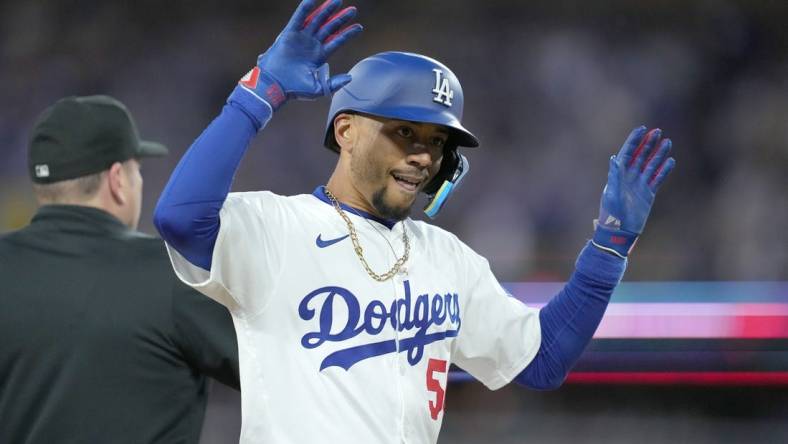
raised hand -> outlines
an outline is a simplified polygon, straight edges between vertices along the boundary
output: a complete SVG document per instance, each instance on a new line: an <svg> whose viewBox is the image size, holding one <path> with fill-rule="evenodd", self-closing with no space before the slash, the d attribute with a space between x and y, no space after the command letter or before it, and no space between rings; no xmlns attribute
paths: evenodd
<svg viewBox="0 0 788 444"><path fill-rule="evenodd" d="M231 94L230 101L242 91L267 104L275 111L289 99L312 99L333 93L351 80L347 73L330 77L327 59L348 40L362 31L363 27L357 23L347 25L357 14L356 7L347 7L340 10L342 0L327 0L318 7L314 7L316 0L303 0L283 30L269 49L258 57L257 65L239 81L239 87ZM234 98L242 103L244 98Z"/></svg>
<svg viewBox="0 0 788 444"><path fill-rule="evenodd" d="M669 156L672 145L671 139L663 139L661 129L654 129L647 132L645 127L641 126L632 131L617 155L611 156L607 183L602 194L599 217L593 241L597 246L623 257L627 256L644 227L654 201L656 192L675 166L675 160Z"/></svg>

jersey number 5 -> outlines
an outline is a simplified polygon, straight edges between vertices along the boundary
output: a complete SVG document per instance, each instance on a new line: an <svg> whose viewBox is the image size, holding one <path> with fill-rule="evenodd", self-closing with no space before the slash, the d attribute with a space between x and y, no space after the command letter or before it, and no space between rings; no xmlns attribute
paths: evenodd
<svg viewBox="0 0 788 444"><path fill-rule="evenodd" d="M435 402L431 401L428 402L431 416L433 420L437 420L439 413L444 409L445 393L445 389L441 386L439 381L434 377L434 373L446 373L447 369L447 361L436 359L429 359L426 374L426 382L427 390L435 393L436 397Z"/></svg>

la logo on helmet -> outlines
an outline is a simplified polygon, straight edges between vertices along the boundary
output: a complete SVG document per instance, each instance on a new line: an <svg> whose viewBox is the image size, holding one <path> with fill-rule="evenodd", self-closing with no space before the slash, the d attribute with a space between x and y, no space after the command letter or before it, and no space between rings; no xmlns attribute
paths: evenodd
<svg viewBox="0 0 788 444"><path fill-rule="evenodd" d="M444 105L450 107L452 104L451 100L453 99L454 93L450 86L449 81L443 74L441 69L434 68L433 71L435 74L435 85L432 91L435 95L433 101Z"/></svg>

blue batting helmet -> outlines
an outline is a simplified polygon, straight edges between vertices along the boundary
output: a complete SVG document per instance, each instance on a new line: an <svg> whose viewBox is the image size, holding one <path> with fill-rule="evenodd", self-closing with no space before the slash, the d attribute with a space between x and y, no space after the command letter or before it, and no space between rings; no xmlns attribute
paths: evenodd
<svg viewBox="0 0 788 444"><path fill-rule="evenodd" d="M326 125L325 146L335 151L339 151L333 139L333 120L341 112L358 112L381 117L441 125L450 129L449 145L458 146L476 147L479 143L476 137L462 126L463 96L461 85L452 71L440 62L422 55L403 52L383 52L364 59L355 65L349 72L352 77L352 81L336 92L333 97Z"/></svg>
<svg viewBox="0 0 788 444"><path fill-rule="evenodd" d="M403 52L384 52L367 58L359 62L349 71L353 80L334 94L329 111L324 142L325 146L339 152L334 136L334 120L341 112L358 112L385 118L440 125L449 129L450 133L443 155L440 170L423 189L429 200L423 211L431 218L435 218L469 170L469 162L455 148L459 146L475 147L479 145L478 139L461 124L463 105L463 92L459 81L450 69L434 59L421 55Z"/></svg>

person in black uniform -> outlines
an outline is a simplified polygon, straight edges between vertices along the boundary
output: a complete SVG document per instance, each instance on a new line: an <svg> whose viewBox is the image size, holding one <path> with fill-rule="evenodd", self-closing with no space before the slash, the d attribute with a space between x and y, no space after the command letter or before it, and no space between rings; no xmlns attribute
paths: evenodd
<svg viewBox="0 0 788 444"><path fill-rule="evenodd" d="M173 273L162 240L135 231L140 217L142 186L139 160L144 157L164 156L168 151L162 144L140 141L133 120L123 104L109 96L65 97L44 112L34 126L29 149L30 171L40 208L27 227L0 237L0 443L198 443L207 399L207 377L239 389L237 343L230 315L225 308L181 284Z"/></svg>

